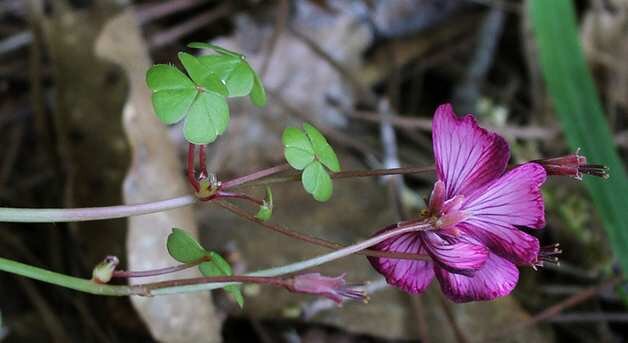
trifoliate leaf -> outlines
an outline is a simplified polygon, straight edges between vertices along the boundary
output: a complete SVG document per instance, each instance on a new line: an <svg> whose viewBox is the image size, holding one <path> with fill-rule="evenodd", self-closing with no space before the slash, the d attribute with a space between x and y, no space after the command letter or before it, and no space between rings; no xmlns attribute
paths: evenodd
<svg viewBox="0 0 628 343"><path fill-rule="evenodd" d="M304 123L303 127L311 143L317 159L330 170L334 172L340 172L340 165L337 157L333 149L329 144L323 135L314 127L308 123Z"/></svg>
<svg viewBox="0 0 628 343"><path fill-rule="evenodd" d="M221 134L226 130L229 122L229 109L227 104L225 98L218 94L211 92L200 92L190 109L184 125L184 136L188 142L199 145L211 143Z"/></svg>
<svg viewBox="0 0 628 343"><path fill-rule="evenodd" d="M204 262L199 265L199 269L202 274L209 277L214 276L228 276L232 275L232 269L228 262L224 258L218 254L214 252L210 252L211 261ZM224 289L233 296L234 299L242 308L243 304L243 297L241 293L241 285L231 285L224 288Z"/></svg>
<svg viewBox="0 0 628 343"><path fill-rule="evenodd" d="M152 100L155 112L159 119L166 124L172 124L181 120L186 114L194 100L197 93L195 85L189 78L175 67L167 65L154 65L147 73L147 84L153 92Z"/></svg>
<svg viewBox="0 0 628 343"><path fill-rule="evenodd" d="M270 187L266 187L266 198L263 202L263 204L260 208L255 216L258 219L265 221L269 220L272 215L273 205L273 200L272 193Z"/></svg>
<svg viewBox="0 0 628 343"><path fill-rule="evenodd" d="M167 239L167 249L170 255L176 260L182 263L189 263L200 259L206 256L206 252L197 241L184 230L177 228L173 228Z"/></svg>
<svg viewBox="0 0 628 343"><path fill-rule="evenodd" d="M315 200L322 202L329 200L333 191L333 187L331 179L329 175L321 163L317 161L314 161L305 168L301 176L302 183L305 189L308 193L312 194Z"/></svg>
<svg viewBox="0 0 628 343"><path fill-rule="evenodd" d="M311 142L310 141L304 132L296 128L286 128L282 135L282 142L284 146L284 155L289 164L294 168L298 170L302 170L313 161L315 157Z"/></svg>

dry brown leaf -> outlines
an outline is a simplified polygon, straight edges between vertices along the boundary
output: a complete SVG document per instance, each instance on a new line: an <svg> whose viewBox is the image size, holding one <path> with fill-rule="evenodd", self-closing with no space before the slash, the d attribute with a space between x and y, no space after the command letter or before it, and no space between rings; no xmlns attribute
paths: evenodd
<svg viewBox="0 0 628 343"><path fill-rule="evenodd" d="M123 121L133 152L132 162L123 186L125 203L138 203L168 198L185 194L189 191L180 172L181 167L176 155L176 149L168 139L166 128L154 116L150 100L150 94L144 82L145 72L151 65L146 46L139 31L137 22L132 11L128 10L106 24L96 44L97 54L121 65L126 71L130 81L130 97L124 109ZM216 314L208 292L150 298L134 297L132 302L157 340L165 342L219 342L221 321ZM168 254L165 248L166 239L173 226L184 228L193 235L198 234L192 208L183 208L155 214L130 217L127 242L129 270L147 270L171 265L175 262ZM141 282L164 280L165 277L143 278ZM193 270L176 276L187 277L196 275Z"/></svg>

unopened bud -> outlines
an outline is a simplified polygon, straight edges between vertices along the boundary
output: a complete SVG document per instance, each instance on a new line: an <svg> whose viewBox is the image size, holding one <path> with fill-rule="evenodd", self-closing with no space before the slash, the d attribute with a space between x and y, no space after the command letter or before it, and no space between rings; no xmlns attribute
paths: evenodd
<svg viewBox="0 0 628 343"><path fill-rule="evenodd" d="M541 164L545 169L548 175L569 176L581 181L583 174L600 177L605 179L609 177L608 167L596 164L587 164L587 158L579 154L579 148L574 154L553 158L535 160L531 162Z"/></svg>
<svg viewBox="0 0 628 343"><path fill-rule="evenodd" d="M92 274L92 281L98 283L107 284L111 279L114 271L119 263L119 259L115 256L107 256L104 260L94 267Z"/></svg>
<svg viewBox="0 0 628 343"><path fill-rule="evenodd" d="M319 273L309 273L295 276L290 284L286 288L293 292L317 295L325 297L340 305L345 299L354 299L366 301L369 300L365 291L355 286L347 285L344 279L346 273L336 277L330 277L324 276Z"/></svg>
<svg viewBox="0 0 628 343"><path fill-rule="evenodd" d="M210 174L206 177L201 177L199 181L199 190L196 194L197 198L204 201L212 199L216 194L220 188L221 182L217 180L216 174Z"/></svg>

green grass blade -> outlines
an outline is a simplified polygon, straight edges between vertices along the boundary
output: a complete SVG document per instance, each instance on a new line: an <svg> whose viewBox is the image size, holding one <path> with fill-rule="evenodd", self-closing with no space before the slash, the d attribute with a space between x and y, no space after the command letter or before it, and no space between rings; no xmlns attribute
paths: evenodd
<svg viewBox="0 0 628 343"><path fill-rule="evenodd" d="M628 276L628 183L626 172L618 154L593 82L580 45L573 5L570 0L529 0L528 4L539 51L542 70L552 100L565 134L572 149L580 147L591 163L606 164L610 169L610 178L606 180L590 177L584 180L604 225L612 248L620 263L624 273Z"/></svg>

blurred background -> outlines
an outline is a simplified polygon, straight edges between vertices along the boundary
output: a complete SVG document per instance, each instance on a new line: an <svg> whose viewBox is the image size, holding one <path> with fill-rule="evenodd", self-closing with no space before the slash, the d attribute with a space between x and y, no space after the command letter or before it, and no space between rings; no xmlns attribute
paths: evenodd
<svg viewBox="0 0 628 343"><path fill-rule="evenodd" d="M243 311L223 292L148 299L106 298L82 294L0 272L0 342L52 341L57 342L401 342L626 342L628 291L619 281L627 260L628 188L624 170L628 148L628 0L531 1L483 0L213 0L0 0L0 207L87 207L160 200L190 192L184 180L187 145L178 126L167 128L154 118L144 74L153 63L178 63L176 54L193 41L207 41L245 54L264 82L270 99L266 108L254 108L248 100L231 100L231 123L228 131L209 147L209 169L225 179L282 163L280 135L285 127L307 121L319 127L337 150L344 170L432 165L431 118L436 105L451 101L458 114L474 112L481 124L502 134L510 142L513 163L570 153L580 146L590 162L610 165L611 179L582 182L567 178L552 178L544 189L548 227L535 233L543 244L561 243L561 266L550 265L537 271L523 267L518 287L511 296L491 302L457 305L443 298L436 282L423 296L411 296L386 286L362 256L350 257L318 269L327 274L348 273L349 282L369 282L370 304L347 303L340 309L328 301L258 286L244 286L245 304ZM224 253L238 273L304 259L326 251L270 233L206 202L190 208L132 219L68 224L0 224L0 256L69 274L89 278L92 267L108 255L118 255L124 268L139 270L174 265L163 245L172 225L197 233L205 246ZM367 237L380 227L416 213L435 181L430 173L400 177L337 180L332 200L322 205L293 184L274 186L275 222L329 240L348 243Z"/></svg>

